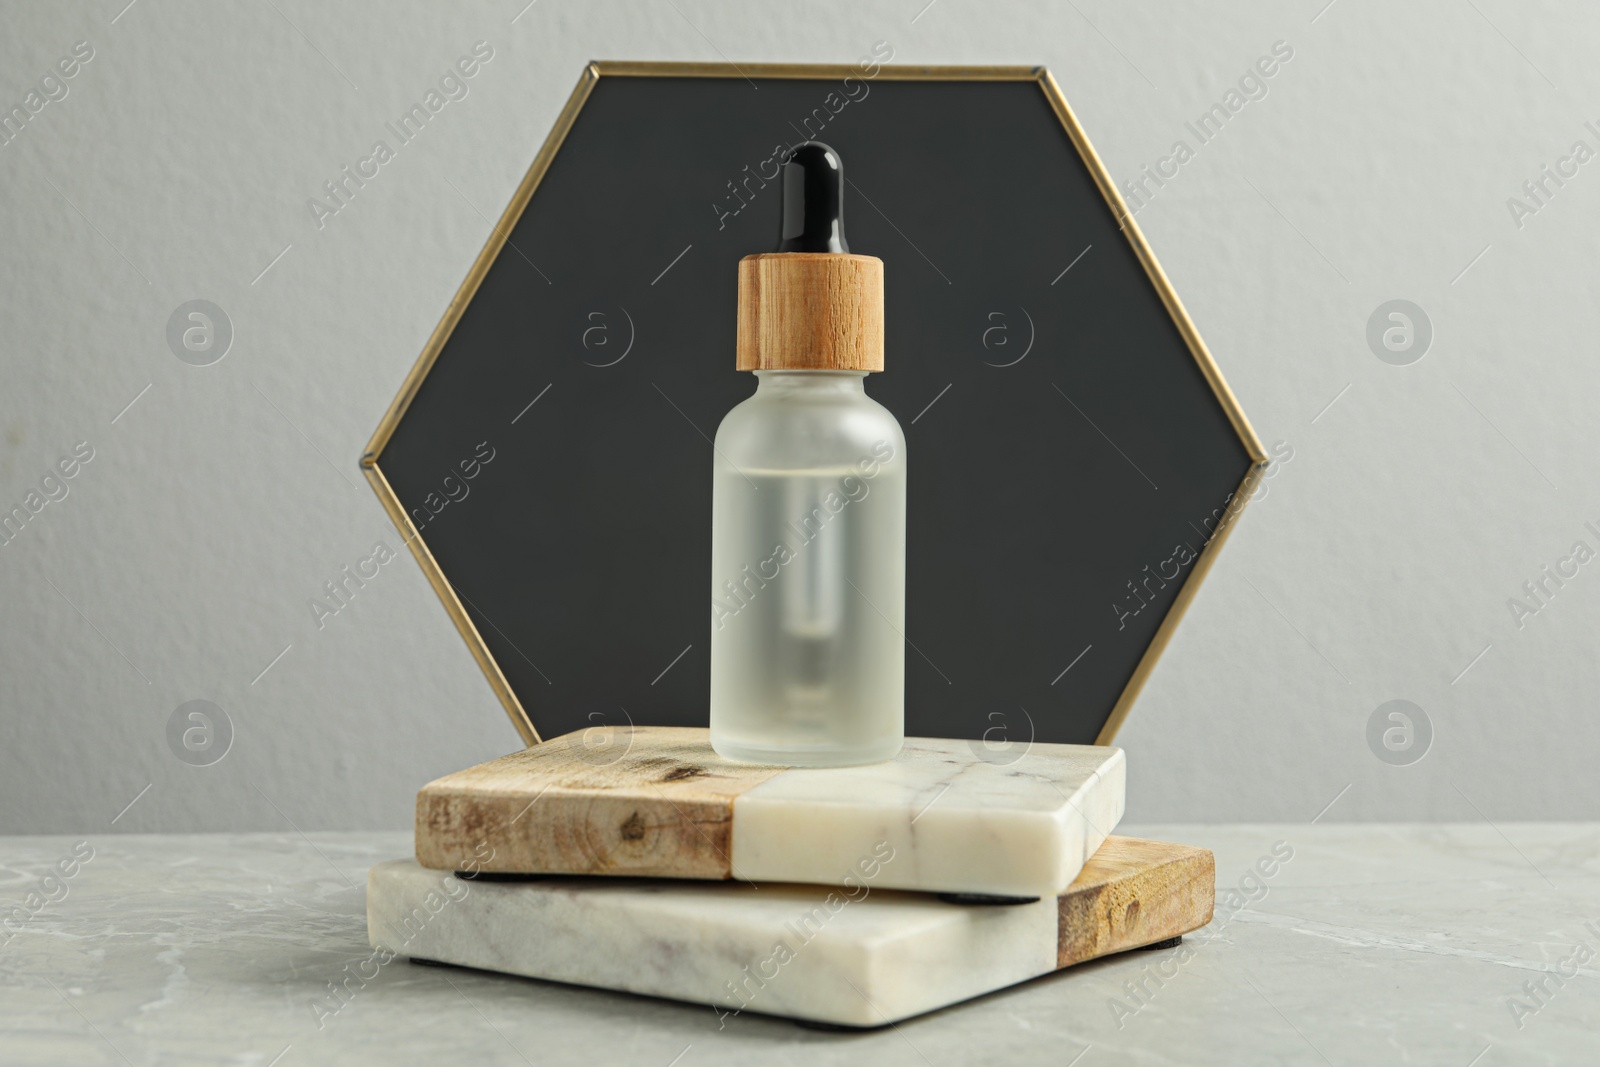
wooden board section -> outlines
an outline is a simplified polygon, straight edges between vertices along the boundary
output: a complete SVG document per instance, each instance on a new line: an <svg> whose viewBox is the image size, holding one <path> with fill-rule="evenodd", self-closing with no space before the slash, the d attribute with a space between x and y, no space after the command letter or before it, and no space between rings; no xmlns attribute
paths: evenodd
<svg viewBox="0 0 1600 1067"><path fill-rule="evenodd" d="M737 763L716 757L701 729L600 727L576 732L442 778L424 787L417 796L415 840L418 863L430 868L717 879L730 878L732 802L737 795L781 773L784 769Z"/></svg>
<svg viewBox="0 0 1600 1067"><path fill-rule="evenodd" d="M702 1014L709 1003L723 1016L747 1011L854 1027L876 1027L973 998L1090 959L1167 940L1201 927L1212 918L1214 861L1208 850L1112 836L1068 892L1059 897L1012 905L966 905L923 894L860 886L854 896L825 886L568 877L507 881L465 878L405 861L377 865L368 873L368 938L374 948L399 956L685 1001Z"/></svg>
<svg viewBox="0 0 1600 1067"><path fill-rule="evenodd" d="M1039 898L1062 894L1121 818L1125 796L1125 757L1110 747L1036 744L998 759L985 747L962 740L909 738L895 759L880 764L837 768L786 768L730 762L714 753L705 728L598 727L556 739L432 782L418 793L416 813L416 857L423 866L443 870L650 877L846 885L867 865L881 888Z"/></svg>
<svg viewBox="0 0 1600 1067"><path fill-rule="evenodd" d="M1215 861L1212 852L1202 848L1111 835L1086 864L1067 892L1058 897L1057 966L1064 967L1097 957L1158 942L1205 925L1212 919L1215 891Z"/></svg>

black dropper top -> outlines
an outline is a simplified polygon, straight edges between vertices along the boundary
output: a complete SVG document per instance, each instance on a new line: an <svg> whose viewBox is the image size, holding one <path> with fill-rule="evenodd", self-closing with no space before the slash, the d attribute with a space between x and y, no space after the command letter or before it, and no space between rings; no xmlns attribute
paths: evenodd
<svg viewBox="0 0 1600 1067"><path fill-rule="evenodd" d="M834 149L819 141L807 141L794 148L783 168L783 204L781 237L777 252L848 253L849 248L844 235L842 213L844 178L842 159Z"/></svg>

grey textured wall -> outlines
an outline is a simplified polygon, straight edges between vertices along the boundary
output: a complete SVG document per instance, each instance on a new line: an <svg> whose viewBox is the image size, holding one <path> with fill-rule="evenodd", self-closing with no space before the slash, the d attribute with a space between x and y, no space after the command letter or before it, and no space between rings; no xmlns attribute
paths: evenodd
<svg viewBox="0 0 1600 1067"><path fill-rule="evenodd" d="M1600 12L1581 4L1448 3L980 4L972 0L762 5L712 2L348 5L110 0L0 6L0 105L29 119L0 150L0 504L38 508L0 549L0 832L403 827L422 781L514 747L517 738L415 565L402 554L319 628L307 601L394 534L354 461L589 58L853 62L883 40L903 63L1041 63L1051 67L1116 177L1166 168L1138 218L1279 467L1228 546L1120 738L1131 756L1130 819L1494 819L1597 817L1595 708L1600 482L1595 470L1597 174ZM494 50L468 88L320 230L306 201L479 40ZM184 765L168 738L173 711L192 699L220 705L234 728L227 757L207 767ZM177 359L167 337L173 311L198 298L223 308L234 334L225 358L201 368ZM1369 344L1369 318L1392 299L1420 306L1433 334L1424 358ZM1205 144L1188 128L1279 42L1293 52ZM1412 701L1433 733L1421 761L1387 717L1389 700Z"/></svg>

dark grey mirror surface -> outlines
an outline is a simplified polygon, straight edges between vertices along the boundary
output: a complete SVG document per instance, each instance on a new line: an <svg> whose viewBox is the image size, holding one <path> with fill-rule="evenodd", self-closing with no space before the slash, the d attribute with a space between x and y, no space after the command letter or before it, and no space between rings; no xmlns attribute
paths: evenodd
<svg viewBox="0 0 1600 1067"><path fill-rule="evenodd" d="M546 738L603 721L704 726L708 709L711 441L722 415L754 389L752 376L734 370L736 261L777 241L780 185L761 179L776 148L816 136L841 152L849 181L845 213L851 249L886 261L887 365L866 387L905 427L909 462L907 733L1091 743L1116 706L1252 460L1038 82L856 80L838 114L839 81L602 76L531 200L378 460L538 731Z"/></svg>

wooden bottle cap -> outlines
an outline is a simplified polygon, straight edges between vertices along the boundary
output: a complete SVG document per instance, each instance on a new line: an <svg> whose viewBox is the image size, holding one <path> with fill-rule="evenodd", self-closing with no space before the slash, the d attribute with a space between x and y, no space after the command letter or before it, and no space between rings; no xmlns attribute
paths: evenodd
<svg viewBox="0 0 1600 1067"><path fill-rule="evenodd" d="M882 371L884 314L883 263L877 257L837 252L775 252L746 256L738 263L737 369L742 370L773 370L784 369Z"/></svg>

